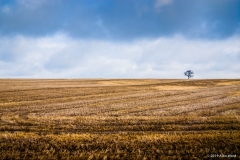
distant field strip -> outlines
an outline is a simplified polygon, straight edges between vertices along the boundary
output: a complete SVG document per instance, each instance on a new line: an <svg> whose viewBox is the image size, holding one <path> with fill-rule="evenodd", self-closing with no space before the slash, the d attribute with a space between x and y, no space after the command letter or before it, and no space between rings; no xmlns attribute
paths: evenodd
<svg viewBox="0 0 240 160"><path fill-rule="evenodd" d="M151 159L166 158L174 159L181 158L186 159L193 158L208 159L207 154L236 154L240 159L240 80L173 80L151 79L37 79L0 79L0 155L0 159L11 159L11 155L17 159L27 156L31 158L44 159L43 152L47 152L52 159L66 158L87 159L108 159L142 159L147 158ZM15 148L11 143L16 144Z"/></svg>

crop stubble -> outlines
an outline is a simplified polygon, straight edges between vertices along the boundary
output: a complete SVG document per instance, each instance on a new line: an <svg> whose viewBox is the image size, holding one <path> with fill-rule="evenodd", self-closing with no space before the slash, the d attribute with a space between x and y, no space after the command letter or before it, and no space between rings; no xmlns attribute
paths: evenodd
<svg viewBox="0 0 240 160"><path fill-rule="evenodd" d="M172 80L150 79L54 79L0 79L0 86L0 151L1 159L21 158L48 159L137 159L191 159L198 158L203 159L212 154L221 155L233 155L240 156L240 118L240 80Z"/></svg>

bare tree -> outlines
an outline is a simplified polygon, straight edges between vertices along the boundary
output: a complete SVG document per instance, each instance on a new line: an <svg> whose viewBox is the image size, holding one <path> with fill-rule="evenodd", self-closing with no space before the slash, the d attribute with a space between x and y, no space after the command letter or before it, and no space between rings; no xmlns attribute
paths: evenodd
<svg viewBox="0 0 240 160"><path fill-rule="evenodd" d="M184 75L188 77L188 79L192 77L193 77L194 73L193 71L189 70L185 72L184 71Z"/></svg>

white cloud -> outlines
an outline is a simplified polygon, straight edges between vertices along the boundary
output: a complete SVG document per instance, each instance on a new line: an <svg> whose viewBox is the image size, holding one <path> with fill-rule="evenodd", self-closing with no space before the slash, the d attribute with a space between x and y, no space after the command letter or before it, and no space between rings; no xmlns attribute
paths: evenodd
<svg viewBox="0 0 240 160"><path fill-rule="evenodd" d="M0 38L0 77L58 78L136 78L185 78L183 75L184 71L190 69L195 72L195 78L240 78L240 37L234 37L224 40L189 40L181 36L175 36L171 38L144 39L131 42L118 42L98 40L94 40L74 39L64 34L59 33L51 36L37 38L33 38L21 36L11 37L4 37Z"/></svg>
<svg viewBox="0 0 240 160"><path fill-rule="evenodd" d="M9 13L10 11L10 7L6 5L0 8L1 12L5 13Z"/></svg>
<svg viewBox="0 0 240 160"><path fill-rule="evenodd" d="M154 8L155 7L157 9L158 9L163 6L169 5L173 3L173 0L156 0Z"/></svg>
<svg viewBox="0 0 240 160"><path fill-rule="evenodd" d="M35 9L43 5L44 4L45 4L49 1L47 0L17 0L17 1L20 5L24 6L29 9Z"/></svg>

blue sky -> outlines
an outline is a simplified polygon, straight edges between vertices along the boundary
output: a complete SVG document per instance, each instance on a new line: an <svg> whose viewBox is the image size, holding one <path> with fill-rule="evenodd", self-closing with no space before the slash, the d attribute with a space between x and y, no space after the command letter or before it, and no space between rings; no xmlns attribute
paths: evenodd
<svg viewBox="0 0 240 160"><path fill-rule="evenodd" d="M195 78L240 78L240 0L234 0L115 0L0 0L0 78L186 78L183 73L190 68L195 72Z"/></svg>

